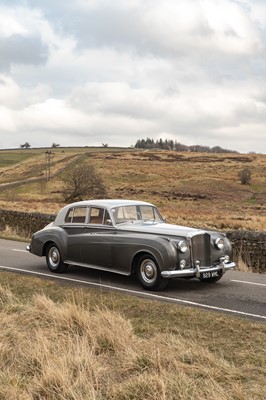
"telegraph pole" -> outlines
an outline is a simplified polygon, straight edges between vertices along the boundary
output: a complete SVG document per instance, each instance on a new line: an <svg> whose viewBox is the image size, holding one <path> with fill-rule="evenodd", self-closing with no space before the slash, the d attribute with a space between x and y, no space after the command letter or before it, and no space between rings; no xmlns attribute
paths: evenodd
<svg viewBox="0 0 266 400"><path fill-rule="evenodd" d="M45 152L46 156L46 181L50 181L51 175L51 153L53 152L49 151L47 151Z"/></svg>

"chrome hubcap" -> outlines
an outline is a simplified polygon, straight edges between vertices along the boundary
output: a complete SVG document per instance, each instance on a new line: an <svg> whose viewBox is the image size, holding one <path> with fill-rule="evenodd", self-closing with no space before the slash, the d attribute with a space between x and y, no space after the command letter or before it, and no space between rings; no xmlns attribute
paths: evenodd
<svg viewBox="0 0 266 400"><path fill-rule="evenodd" d="M52 267L56 267L58 265L60 258L60 256L58 250L55 248L51 248L49 252L49 261Z"/></svg>
<svg viewBox="0 0 266 400"><path fill-rule="evenodd" d="M147 283L151 284L152 283L156 280L157 276L157 268L155 263L151 260L148 259L143 261L140 267L140 273L143 280L144 281Z"/></svg>
<svg viewBox="0 0 266 400"><path fill-rule="evenodd" d="M146 265L145 268L145 274L147 277L147 278L151 279L153 277L154 273L154 271L152 265Z"/></svg>

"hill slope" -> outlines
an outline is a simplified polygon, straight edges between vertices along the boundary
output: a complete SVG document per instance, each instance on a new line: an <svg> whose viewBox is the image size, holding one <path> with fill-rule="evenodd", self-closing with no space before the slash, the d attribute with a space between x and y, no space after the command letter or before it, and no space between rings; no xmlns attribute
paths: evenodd
<svg viewBox="0 0 266 400"><path fill-rule="evenodd" d="M185 153L179 153L171 151L99 148L60 148L52 151L50 168L51 180L46 183L47 169L47 149L35 149L4 151L0 151L0 208L56 213L63 205L61 193L63 169L72 162L78 162L79 158L83 157L86 163L92 164L101 175L108 190L108 198L125 198L145 200L156 204L168 221L173 223L220 229L241 229L264 230L266 225L266 155L260 155ZM240 183L239 172L245 168L249 168L251 172L251 185L244 185ZM12 182L21 182L13 187L7 184Z"/></svg>

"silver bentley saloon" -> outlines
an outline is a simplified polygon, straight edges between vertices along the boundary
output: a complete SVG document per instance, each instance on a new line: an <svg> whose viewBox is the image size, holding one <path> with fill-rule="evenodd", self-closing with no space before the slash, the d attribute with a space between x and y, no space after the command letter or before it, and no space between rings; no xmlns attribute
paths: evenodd
<svg viewBox="0 0 266 400"><path fill-rule="evenodd" d="M48 268L53 272L65 272L69 265L86 267L128 275L136 274L142 286L148 290L161 290L165 288L169 279L178 278L196 278L205 282L217 282L227 270L237 267L232 260L232 247L227 237L223 233L203 230L166 223L155 206L147 202L126 200L90 200L69 204L60 210L54 221L33 235L27 249L33 254L39 256L45 256Z"/></svg>

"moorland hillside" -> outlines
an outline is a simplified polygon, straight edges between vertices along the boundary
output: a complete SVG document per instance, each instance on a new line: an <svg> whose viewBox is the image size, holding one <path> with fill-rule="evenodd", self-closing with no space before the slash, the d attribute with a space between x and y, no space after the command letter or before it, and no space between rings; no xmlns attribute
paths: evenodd
<svg viewBox="0 0 266 400"><path fill-rule="evenodd" d="M93 166L104 182L109 198L125 198L149 201L157 205L169 222L223 230L236 229L265 230L266 222L266 155L254 154L220 154L181 152L162 150L146 150L118 148L89 148L25 149L0 151L0 208L33 212L56 213L64 204L62 193L64 172L68 169L80 162ZM249 184L242 184L239 174L246 168L252 173ZM47 151L51 152L48 160Z"/></svg>

